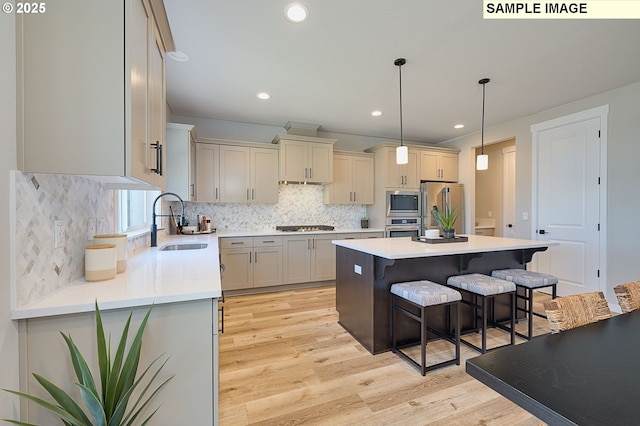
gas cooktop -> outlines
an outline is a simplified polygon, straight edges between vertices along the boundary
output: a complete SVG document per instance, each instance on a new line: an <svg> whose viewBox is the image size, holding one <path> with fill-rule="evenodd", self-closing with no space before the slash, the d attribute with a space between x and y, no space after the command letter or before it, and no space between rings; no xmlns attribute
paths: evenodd
<svg viewBox="0 0 640 426"><path fill-rule="evenodd" d="M336 228L334 226L322 225L304 225L300 226L276 226L276 231L291 232L300 232L321 231L332 231Z"/></svg>

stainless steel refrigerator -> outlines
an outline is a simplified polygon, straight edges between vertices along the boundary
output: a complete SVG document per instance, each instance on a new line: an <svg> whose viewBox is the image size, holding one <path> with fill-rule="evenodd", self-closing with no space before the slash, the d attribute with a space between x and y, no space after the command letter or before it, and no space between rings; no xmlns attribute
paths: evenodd
<svg viewBox="0 0 640 426"><path fill-rule="evenodd" d="M455 230L456 234L465 234L464 220L464 188L463 184L438 182L429 182L425 181L421 183L422 211L422 236L425 229L435 229L439 226L434 222L433 213L434 210L443 210L446 204L453 207L460 213L455 225Z"/></svg>

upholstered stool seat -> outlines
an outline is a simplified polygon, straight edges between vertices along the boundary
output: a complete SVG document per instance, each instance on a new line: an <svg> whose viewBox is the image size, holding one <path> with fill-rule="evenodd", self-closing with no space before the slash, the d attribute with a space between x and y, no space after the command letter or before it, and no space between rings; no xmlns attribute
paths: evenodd
<svg viewBox="0 0 640 426"><path fill-rule="evenodd" d="M483 353L501 347L515 344L515 299L516 287L513 282L504 280L481 274L475 273L463 275L453 276L448 278L447 285L467 292L471 295L472 300L468 301L463 298L461 302L472 307L473 311L474 329L480 329L482 342L480 347L461 337L461 342ZM508 295L510 299L510 327L505 327L503 324L493 321L493 312L489 321L488 304L494 301L494 298L499 295ZM489 349L488 350L486 341L488 325L510 332L510 343ZM482 323L479 328L477 322L479 316Z"/></svg>
<svg viewBox="0 0 640 426"><path fill-rule="evenodd" d="M392 284L391 286L392 304L391 332L392 336L392 350L418 369L423 376L430 370L450 364L460 365L460 357L459 336L460 332L459 317L459 304L462 297L457 290L426 280ZM404 344L398 347L397 341L399 320L395 316L401 314L416 321L420 324L420 336L421 364L417 362L401 349L415 345L415 343ZM455 345L455 357L451 359L426 366L426 357L427 335L428 331ZM446 310L445 326L446 330L437 330L427 325L427 307L444 306ZM454 335L451 336L450 329L451 307L455 308L453 323Z"/></svg>
<svg viewBox="0 0 640 426"><path fill-rule="evenodd" d="M538 289L550 287L552 299L556 297L556 289L558 281L557 277L547 274L521 269L504 269L500 270L495 270L491 273L493 277L514 282L516 286L522 288L522 294L516 293L516 298L524 300L525 304L524 308L516 306L516 311L525 312L528 322L528 331L527 335L516 332L517 336L530 340L533 336L533 316L537 316L546 319L546 315L534 312L533 309L533 291Z"/></svg>

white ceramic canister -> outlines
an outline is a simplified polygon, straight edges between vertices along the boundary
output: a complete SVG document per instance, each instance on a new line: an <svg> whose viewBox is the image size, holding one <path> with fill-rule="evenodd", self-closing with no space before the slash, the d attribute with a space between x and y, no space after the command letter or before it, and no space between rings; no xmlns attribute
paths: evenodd
<svg viewBox="0 0 640 426"><path fill-rule="evenodd" d="M116 244L93 244L85 247L85 279L88 281L98 281L109 280L115 278L117 269L116 266Z"/></svg>
<svg viewBox="0 0 640 426"><path fill-rule="evenodd" d="M127 267L127 234L110 234L106 235L94 235L94 244L116 244L117 264L117 273L121 273L125 271Z"/></svg>

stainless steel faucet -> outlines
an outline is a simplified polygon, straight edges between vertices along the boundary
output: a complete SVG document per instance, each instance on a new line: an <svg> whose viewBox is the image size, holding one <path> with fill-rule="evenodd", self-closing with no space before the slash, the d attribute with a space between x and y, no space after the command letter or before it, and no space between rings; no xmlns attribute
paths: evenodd
<svg viewBox="0 0 640 426"><path fill-rule="evenodd" d="M168 217L172 215L157 215L155 212L156 203L160 198L164 196L171 195L175 196L181 203L182 211L178 225L178 232L184 223L184 203L180 196L175 193L169 192L165 192L167 193L162 193L154 200L152 212L151 238L151 247L157 247L157 232L156 217Z"/></svg>

